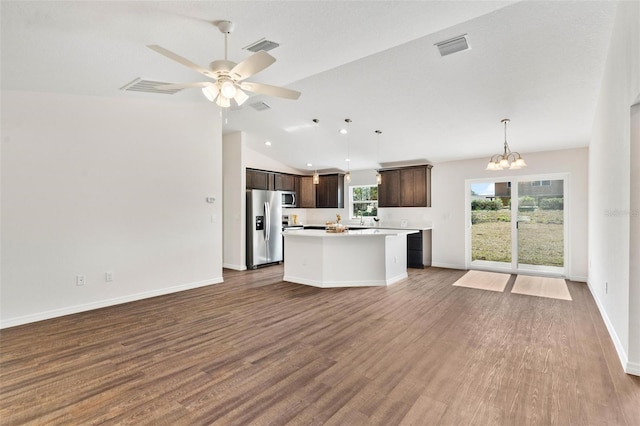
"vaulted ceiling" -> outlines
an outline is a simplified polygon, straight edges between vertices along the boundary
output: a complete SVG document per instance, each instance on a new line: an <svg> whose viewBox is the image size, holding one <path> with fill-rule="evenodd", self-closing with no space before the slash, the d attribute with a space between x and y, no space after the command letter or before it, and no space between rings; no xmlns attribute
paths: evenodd
<svg viewBox="0 0 640 426"><path fill-rule="evenodd" d="M245 131L251 148L299 170L345 169L348 145L351 171L407 160L435 162L487 156L501 151L503 137L502 118L511 118L507 136L512 149L522 152L542 151L584 146L588 144L616 6L615 2L599 1L243 1L1 2L2 89L53 92L106 97L143 98L173 102L201 102L211 108L211 115L220 114L217 106L208 102L196 88L170 95L130 92L119 89L136 78L170 82L202 82L204 77L148 49L145 45L158 44L202 66L224 57L224 38L211 21L232 20L236 27L229 37L229 59L239 62L252 53L241 48L264 37L281 45L270 52L278 62L249 80L288 87L303 92L297 101L255 95L241 108L224 110L224 132ZM465 33L471 49L442 57L433 44ZM262 100L272 108L259 112L248 105ZM353 120L347 135L337 133L347 117ZM383 130L379 138L373 131Z"/></svg>

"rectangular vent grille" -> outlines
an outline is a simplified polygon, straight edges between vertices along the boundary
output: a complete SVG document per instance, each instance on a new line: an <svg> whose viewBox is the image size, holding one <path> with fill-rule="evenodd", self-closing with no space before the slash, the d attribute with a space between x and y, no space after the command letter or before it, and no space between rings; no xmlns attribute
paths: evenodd
<svg viewBox="0 0 640 426"><path fill-rule="evenodd" d="M438 48L441 56L445 56L451 54L461 51L469 49L468 43L466 39L466 33L464 35L449 39L435 44Z"/></svg>
<svg viewBox="0 0 640 426"><path fill-rule="evenodd" d="M151 93L168 94L174 94L184 89L181 88L164 89L157 87L159 86L171 84L172 83L146 80L140 78L136 78L131 82L120 88L120 90L143 92Z"/></svg>
<svg viewBox="0 0 640 426"><path fill-rule="evenodd" d="M268 51L279 47L278 43L263 38L243 48L244 50L248 50L252 52L257 52L261 50L264 51Z"/></svg>
<svg viewBox="0 0 640 426"><path fill-rule="evenodd" d="M257 102L249 105L257 111L264 111L272 108L269 105L262 101L259 102Z"/></svg>

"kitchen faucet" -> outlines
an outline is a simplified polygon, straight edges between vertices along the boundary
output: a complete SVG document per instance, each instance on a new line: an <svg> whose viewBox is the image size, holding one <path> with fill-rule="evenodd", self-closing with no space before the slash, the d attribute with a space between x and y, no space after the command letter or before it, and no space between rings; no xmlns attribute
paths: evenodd
<svg viewBox="0 0 640 426"><path fill-rule="evenodd" d="M360 220L359 223L360 225L364 225L364 219L362 211L358 210L356 216L357 219L358 215L360 216Z"/></svg>

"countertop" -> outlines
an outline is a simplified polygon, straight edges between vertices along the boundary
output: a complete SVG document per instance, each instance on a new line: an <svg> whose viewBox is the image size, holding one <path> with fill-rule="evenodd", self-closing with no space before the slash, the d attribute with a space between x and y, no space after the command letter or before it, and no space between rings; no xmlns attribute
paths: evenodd
<svg viewBox="0 0 640 426"><path fill-rule="evenodd" d="M286 236L297 236L330 238L343 237L370 236L390 236L411 234L420 231L418 230L404 229L400 230L386 229L351 229L345 232L339 233L329 233L324 230L310 229L304 230L288 230L282 233Z"/></svg>
<svg viewBox="0 0 640 426"><path fill-rule="evenodd" d="M388 221L390 222L383 221L369 225L360 225L356 223L351 223L351 221L340 222L351 230L367 229L384 230L411 230L418 231L431 230L433 225L429 222L425 222L421 223L409 222L405 226L401 226L402 223L395 221ZM312 226L325 228L323 227L327 226L323 223L309 223L302 226L308 227Z"/></svg>

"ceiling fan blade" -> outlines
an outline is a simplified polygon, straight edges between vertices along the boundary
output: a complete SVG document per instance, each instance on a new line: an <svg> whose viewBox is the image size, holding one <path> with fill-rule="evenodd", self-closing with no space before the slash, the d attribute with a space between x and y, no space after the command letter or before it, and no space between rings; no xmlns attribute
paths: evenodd
<svg viewBox="0 0 640 426"><path fill-rule="evenodd" d="M265 69L276 61L276 59L265 51L258 51L243 61L237 64L230 72L229 75L237 81L241 81L254 75Z"/></svg>
<svg viewBox="0 0 640 426"><path fill-rule="evenodd" d="M216 75L211 71L196 64L160 46L156 45L148 45L147 47L159 53L168 58L173 60L198 72L206 76L211 78L216 79Z"/></svg>
<svg viewBox="0 0 640 426"><path fill-rule="evenodd" d="M169 84L157 86L158 88L163 89L176 89L197 88L202 88L206 87L213 86L216 84L212 82L195 82L193 83L181 83Z"/></svg>
<svg viewBox="0 0 640 426"><path fill-rule="evenodd" d="M295 100L298 99L301 94L299 91L288 89L281 87L264 84L260 83L250 82L243 82L239 85L242 89L248 91L265 95L278 97Z"/></svg>

